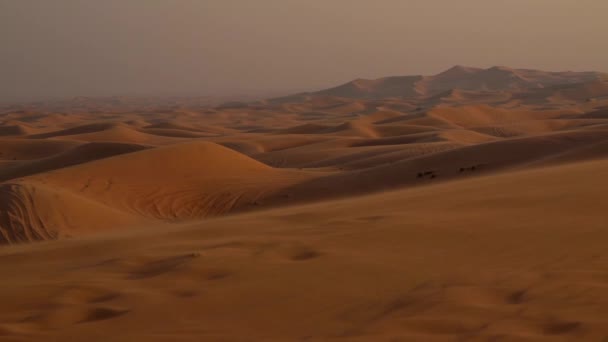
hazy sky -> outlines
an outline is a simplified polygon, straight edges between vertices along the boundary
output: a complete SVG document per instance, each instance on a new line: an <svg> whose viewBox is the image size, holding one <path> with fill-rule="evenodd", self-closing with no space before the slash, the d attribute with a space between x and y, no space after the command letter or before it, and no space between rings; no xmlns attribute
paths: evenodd
<svg viewBox="0 0 608 342"><path fill-rule="evenodd" d="M312 89L341 83L357 77L375 78L389 75L432 74L456 64L485 67L495 65L561 70L589 70L608 71L608 0L211 0L0 0L0 100L107 95L196 95Z"/></svg>

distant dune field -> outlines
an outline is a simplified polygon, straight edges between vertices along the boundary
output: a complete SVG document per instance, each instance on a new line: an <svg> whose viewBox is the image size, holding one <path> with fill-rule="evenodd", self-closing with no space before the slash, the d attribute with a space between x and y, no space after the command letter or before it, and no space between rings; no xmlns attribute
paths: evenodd
<svg viewBox="0 0 608 342"><path fill-rule="evenodd" d="M397 76L374 80L359 79L330 89L253 102L215 105L188 98L173 100L132 98L87 98L0 107L0 307L0 341L289 341L603 340L608 336L608 260L605 254L608 218L608 75L599 73L548 72L497 67L482 69L457 66L435 76Z"/></svg>

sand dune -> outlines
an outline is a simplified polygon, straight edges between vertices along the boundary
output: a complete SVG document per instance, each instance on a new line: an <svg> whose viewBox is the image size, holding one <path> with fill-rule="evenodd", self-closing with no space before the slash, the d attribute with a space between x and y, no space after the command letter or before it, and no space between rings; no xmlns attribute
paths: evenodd
<svg viewBox="0 0 608 342"><path fill-rule="evenodd" d="M421 76L406 76L402 77L391 77L375 80L371 80L359 79L334 88L322 91L314 95L323 95L353 98L371 98L384 97L411 96L419 94L415 90L416 82L421 80Z"/></svg>
<svg viewBox="0 0 608 342"><path fill-rule="evenodd" d="M19 189L19 196L8 196L0 206L0 211L5 211L12 217L18 215L10 212L16 207L25 206L17 212L38 212L42 210L70 216L75 209L67 205L81 198L129 216L166 221L191 220L259 206L271 196L281 196L275 193L295 182L310 178L304 173L292 171L275 170L261 163L219 145L207 142L193 142L154 149L142 150L136 146L85 145L73 152L31 167L41 169L52 169L51 165L63 162L72 163L83 151L90 158L95 150L106 154L111 146L118 156L108 158L98 155L95 162L82 164L28 177L10 185L10 189ZM34 240L51 237L70 229L61 222L48 218L37 220L53 228L54 235L42 235L27 239ZM116 226L108 213L97 218L95 227ZM20 230L15 224L7 223L3 228L8 236L22 236L15 229ZM5 240L11 242L26 240L20 237ZM49 231L50 228L33 227L32 230ZM35 207L27 206L36 195ZM18 218L32 223L36 218ZM44 196L39 194L54 193ZM35 214L22 215L28 217ZM58 201L64 206L60 207Z"/></svg>
<svg viewBox="0 0 608 342"><path fill-rule="evenodd" d="M0 244L28 242L78 236L129 227L131 228L147 222L142 218L126 214L74 193L36 183L8 183L0 186Z"/></svg>
<svg viewBox="0 0 608 342"><path fill-rule="evenodd" d="M5 124L0 126L0 136L18 136L29 135L33 133L34 131L33 129L27 126L22 124L8 125Z"/></svg>
<svg viewBox="0 0 608 342"><path fill-rule="evenodd" d="M360 79L329 89L256 102L223 102L207 98L79 98L0 107L0 303L0 341L250 341L305 341L600 340L607 335L605 229L608 223L604 201L608 171L608 75L594 72L550 72L502 67L485 69L457 66L435 76L399 76L370 80Z"/></svg>
<svg viewBox="0 0 608 342"><path fill-rule="evenodd" d="M176 222L236 212L315 201L400 187L417 186L496 172L605 157L608 121L602 114L608 104L608 99L603 99L605 78L601 73L556 73L498 67L483 69L458 66L434 76L390 77L377 80L358 80L331 89L274 100L202 108L199 100L171 100L171 106L119 98L100 99L79 98L69 102L56 102L46 108L40 104L18 111L7 111L3 120L6 136L0 140L0 154L3 160L0 180L33 192L42 184L48 193L83 198L129 216L166 222ZM5 208L18 200L9 196ZM70 208L58 210L69 216ZM525 96L536 101L526 103Z"/></svg>
<svg viewBox="0 0 608 342"><path fill-rule="evenodd" d="M516 69L500 66L484 69L459 66L455 66L441 73L431 76L404 76L388 77L374 80L358 79L336 87L312 93L307 93L276 99L279 102L296 102L305 100L312 97L333 96L337 97L361 99L376 99L398 97L434 96L455 89L467 91L514 91L543 88L552 86L591 82L596 87L606 79L606 74L591 72L549 72L534 70Z"/></svg>
<svg viewBox="0 0 608 342"><path fill-rule="evenodd" d="M113 123L96 123L94 124L88 124L59 131L30 136L30 138L39 139L50 138L50 137L89 142L120 142L140 144L151 144L158 145L171 143L179 141L175 138L188 138L199 137L200 135L187 131L155 130L144 130L140 131L123 124Z"/></svg>
<svg viewBox="0 0 608 342"><path fill-rule="evenodd" d="M76 142L50 139L44 140L6 139L0 139L0 159L15 160L29 160L47 157L58 154L76 146L80 144Z"/></svg>
<svg viewBox="0 0 608 342"><path fill-rule="evenodd" d="M322 134L331 132L334 127L324 125L307 123L309 124L304 124L292 127L278 131L277 133L286 134Z"/></svg>
<svg viewBox="0 0 608 342"><path fill-rule="evenodd" d="M0 172L0 180L3 181L62 168L125 153L135 152L147 148L146 146L122 143L113 143L85 143L49 157L33 160L21 162L20 163L5 167Z"/></svg>
<svg viewBox="0 0 608 342"><path fill-rule="evenodd" d="M150 128L142 129L143 132L147 134L162 136L180 138L197 138L209 136L209 135L186 130L174 129Z"/></svg>
<svg viewBox="0 0 608 342"><path fill-rule="evenodd" d="M306 196L312 200L318 192L330 193L332 198L385 190L405 186L417 186L459 178L517 168L528 167L550 160L554 163L560 162L560 157L581 149L588 149L605 143L608 139L608 131L586 131L557 133L539 136L488 142L460 147L449 146L445 149L433 150L415 154L404 159L393 159L367 169L315 178L307 182L296 185L288 191ZM591 150L595 153L586 157L591 159L608 157L608 151L599 148Z"/></svg>
<svg viewBox="0 0 608 342"><path fill-rule="evenodd" d="M576 102L583 101L587 101L599 98L604 98L608 97L608 81L599 81L577 84L576 85L557 90L553 96L549 99L557 101L562 100Z"/></svg>
<svg viewBox="0 0 608 342"><path fill-rule="evenodd" d="M202 125L199 123L196 124L192 123L183 123L177 120L161 120L160 122L154 123L141 128L148 131L152 129L158 129L178 131L187 131L199 133L210 134L219 134L234 133L234 131L223 127L219 127L210 125Z"/></svg>
<svg viewBox="0 0 608 342"><path fill-rule="evenodd" d="M608 119L608 108L604 108L596 110L581 115L581 118L590 119Z"/></svg>
<svg viewBox="0 0 608 342"><path fill-rule="evenodd" d="M66 136L86 134L91 133L113 129L122 126L119 124L107 122L103 122L101 123L97 123L82 125L58 131L35 135L30 138L39 139Z"/></svg>
<svg viewBox="0 0 608 342"><path fill-rule="evenodd" d="M498 108L493 108L486 105L478 106L453 107L445 108L438 108L431 110L428 114L429 116L442 119L450 122L463 128L470 128L482 126L497 125L505 125L532 120L544 120L563 116L574 112L569 111L542 111L510 110Z"/></svg>
<svg viewBox="0 0 608 342"><path fill-rule="evenodd" d="M603 256L606 218L602 210L603 189L597 186L598 179L608 178L608 163L599 162L523 172L331 202L245 215L166 230L162 228L111 236L0 250L3 261L0 270L6 279L3 283L1 316L3 337L10 339L31 340L172 340L299 340L448 340L464 338L484 340L498 337L513 340L598 340L607 334L605 318L606 261ZM539 220L539 212L553 213Z"/></svg>

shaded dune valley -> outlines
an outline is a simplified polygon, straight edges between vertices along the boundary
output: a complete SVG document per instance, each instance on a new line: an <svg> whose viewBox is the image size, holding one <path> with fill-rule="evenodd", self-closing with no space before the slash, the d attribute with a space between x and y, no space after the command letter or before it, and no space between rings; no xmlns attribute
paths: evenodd
<svg viewBox="0 0 608 342"><path fill-rule="evenodd" d="M480 68L457 66L433 76L395 76L372 80L358 79L329 89L249 102L216 102L207 98L83 97L0 107L0 341L580 341L608 340L608 200L608 75L597 72L552 72L504 67Z"/></svg>

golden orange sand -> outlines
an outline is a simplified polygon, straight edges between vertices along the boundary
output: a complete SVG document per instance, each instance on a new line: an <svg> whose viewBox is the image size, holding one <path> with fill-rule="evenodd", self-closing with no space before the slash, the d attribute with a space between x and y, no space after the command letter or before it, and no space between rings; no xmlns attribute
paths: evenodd
<svg viewBox="0 0 608 342"><path fill-rule="evenodd" d="M483 69L456 67L433 77L404 77L356 81L324 91L265 101L212 106L195 99L162 100L112 98L0 107L0 341L371 341L602 340L608 337L608 261L604 252L608 236L608 207L604 198L608 185L608 84L595 74L552 73L504 68Z"/></svg>

